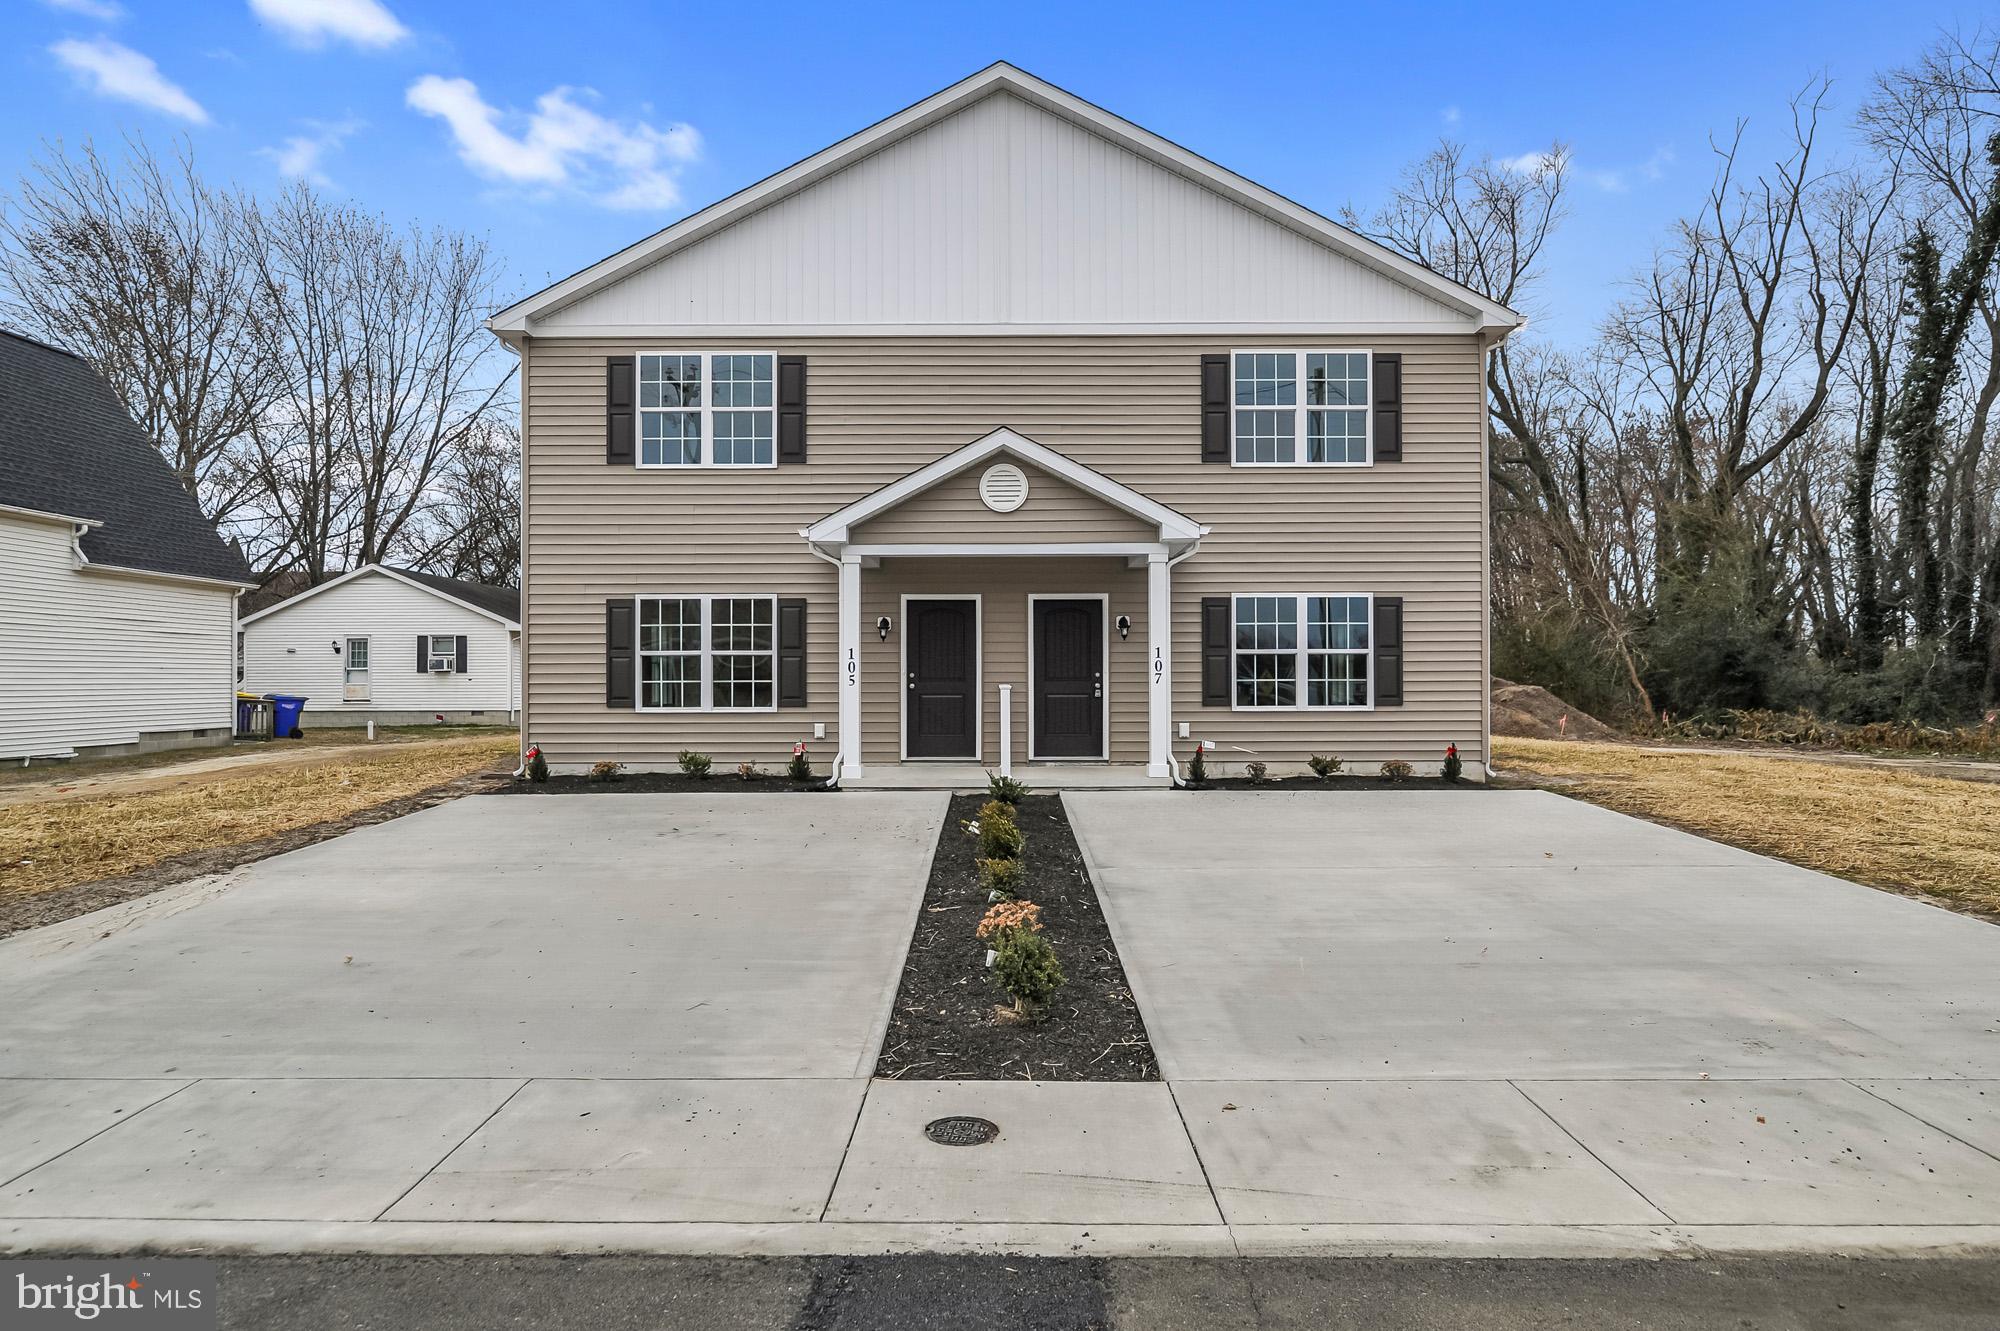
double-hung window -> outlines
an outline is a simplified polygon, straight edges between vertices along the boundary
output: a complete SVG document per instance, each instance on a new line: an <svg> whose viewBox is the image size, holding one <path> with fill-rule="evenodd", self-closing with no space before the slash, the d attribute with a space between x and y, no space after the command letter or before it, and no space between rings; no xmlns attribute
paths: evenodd
<svg viewBox="0 0 2000 1331"><path fill-rule="evenodd" d="M1232 353L1232 462L1240 466L1362 466L1371 463L1370 353L1364 350L1257 350Z"/></svg>
<svg viewBox="0 0 2000 1331"><path fill-rule="evenodd" d="M775 355L768 353L688 353L641 354L637 358L639 398L639 467L775 467Z"/></svg>
<svg viewBox="0 0 2000 1331"><path fill-rule="evenodd" d="M457 639L455 635L435 635L430 636L428 649L429 669L434 672L456 672L458 668L456 648Z"/></svg>
<svg viewBox="0 0 2000 1331"><path fill-rule="evenodd" d="M1256 594L1233 597L1233 658L1234 704L1237 708L1366 709L1370 704L1372 597L1368 595Z"/></svg>
<svg viewBox="0 0 2000 1331"><path fill-rule="evenodd" d="M639 597L637 606L639 709L649 710L745 711L774 709L776 670L776 600L772 596Z"/></svg>

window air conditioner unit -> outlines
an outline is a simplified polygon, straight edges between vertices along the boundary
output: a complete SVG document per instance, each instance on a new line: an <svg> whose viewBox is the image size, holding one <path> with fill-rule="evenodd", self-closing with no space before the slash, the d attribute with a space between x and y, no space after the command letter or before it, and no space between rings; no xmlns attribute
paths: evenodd
<svg viewBox="0 0 2000 1331"><path fill-rule="evenodd" d="M452 664L448 659L437 657L432 657L429 662L429 672L443 674L452 673Z"/></svg>

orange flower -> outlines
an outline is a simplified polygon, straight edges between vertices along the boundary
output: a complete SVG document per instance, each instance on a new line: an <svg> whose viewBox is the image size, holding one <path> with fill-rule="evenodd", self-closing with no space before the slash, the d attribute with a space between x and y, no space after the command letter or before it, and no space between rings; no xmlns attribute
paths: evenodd
<svg viewBox="0 0 2000 1331"><path fill-rule="evenodd" d="M991 907L977 926L976 937L986 939L1011 929L1022 929L1032 933L1041 931L1043 927L1039 919L1039 906L1030 901L1017 899L998 902Z"/></svg>

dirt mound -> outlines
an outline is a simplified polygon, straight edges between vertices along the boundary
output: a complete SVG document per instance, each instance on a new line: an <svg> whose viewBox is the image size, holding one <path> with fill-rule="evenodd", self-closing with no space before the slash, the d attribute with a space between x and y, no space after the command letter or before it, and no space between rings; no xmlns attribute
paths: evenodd
<svg viewBox="0 0 2000 1331"><path fill-rule="evenodd" d="M1492 731L1495 735L1524 738L1606 740L1620 738L1615 730L1539 686L1510 683L1496 677L1491 684Z"/></svg>

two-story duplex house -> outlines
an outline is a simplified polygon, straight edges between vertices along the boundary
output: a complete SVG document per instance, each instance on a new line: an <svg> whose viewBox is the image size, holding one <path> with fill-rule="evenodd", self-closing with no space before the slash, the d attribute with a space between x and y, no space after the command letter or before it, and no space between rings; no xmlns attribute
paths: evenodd
<svg viewBox="0 0 2000 1331"><path fill-rule="evenodd" d="M776 766L802 738L851 785L876 783L926 764L1104 763L1162 782L1205 740L1224 769L1259 757L1280 772L1326 751L1365 771L1390 758L1432 769L1454 742L1474 774L1487 760L1488 560L1484 365L1521 316L1227 170L1014 67L999 63L498 313L489 325L522 359L525 656L523 734L562 768L604 759L668 768L681 748Z"/></svg>

